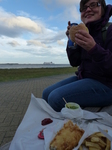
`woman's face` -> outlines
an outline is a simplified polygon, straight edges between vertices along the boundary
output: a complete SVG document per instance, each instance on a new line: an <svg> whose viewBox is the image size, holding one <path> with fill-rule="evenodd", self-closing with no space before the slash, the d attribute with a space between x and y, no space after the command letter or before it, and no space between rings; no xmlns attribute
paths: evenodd
<svg viewBox="0 0 112 150"><path fill-rule="evenodd" d="M97 6L92 8L88 7L87 8L86 10L81 12L81 19L84 24L87 24L88 22L92 22L100 19L102 15L102 9L101 5ZM83 6L86 7L84 6L90 6L90 4L95 4L92 2L99 2L96 0L90 0Z"/></svg>

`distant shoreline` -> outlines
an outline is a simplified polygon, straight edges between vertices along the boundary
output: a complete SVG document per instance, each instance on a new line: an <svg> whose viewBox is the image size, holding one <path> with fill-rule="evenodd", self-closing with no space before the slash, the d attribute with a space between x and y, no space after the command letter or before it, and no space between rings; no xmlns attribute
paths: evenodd
<svg viewBox="0 0 112 150"><path fill-rule="evenodd" d="M20 69L25 68L23 69L28 68L58 68L62 67L60 68L67 67L71 67L70 64L53 64L55 63L48 64L50 63L46 64L48 63L38 64L26 64L12 63L8 63L4 64L0 64L0 69Z"/></svg>
<svg viewBox="0 0 112 150"><path fill-rule="evenodd" d="M66 65L63 63L58 63L60 64L57 63L49 62L46 62L42 63L0 63L0 65L38 65L49 64L62 65Z"/></svg>

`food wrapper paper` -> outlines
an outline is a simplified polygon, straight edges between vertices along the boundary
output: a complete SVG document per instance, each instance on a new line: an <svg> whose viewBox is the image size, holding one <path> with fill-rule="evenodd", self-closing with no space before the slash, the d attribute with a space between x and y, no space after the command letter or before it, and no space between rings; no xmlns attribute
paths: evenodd
<svg viewBox="0 0 112 150"><path fill-rule="evenodd" d="M50 142L56 134L61 128L68 119L64 118L63 117L61 113L58 113L53 110L43 99L39 98L36 98L32 93L30 103L24 117L22 121L17 129L13 139L9 148L9 150L48 150ZM83 110L83 117L79 119L76 118L72 119L73 123L77 123L77 125L85 130L85 132L81 139L77 148L74 149L76 150L85 138L94 132L98 131L97 125L99 125L103 130L103 128L108 130L110 135L112 136L112 116L111 116L105 112L95 113ZM52 123L44 126L41 125L41 121L46 118L50 118L54 121ZM38 135L43 128L44 130L44 132L45 140L38 139ZM106 125L101 125L105 123L106 121ZM98 121L99 119L99 123Z"/></svg>

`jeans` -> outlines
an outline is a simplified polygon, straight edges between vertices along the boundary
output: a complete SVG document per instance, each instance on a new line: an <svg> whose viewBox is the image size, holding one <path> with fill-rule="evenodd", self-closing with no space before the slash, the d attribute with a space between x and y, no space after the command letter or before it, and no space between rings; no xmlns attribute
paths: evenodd
<svg viewBox="0 0 112 150"><path fill-rule="evenodd" d="M112 104L112 89L111 89L98 81L93 79L88 78L82 79L79 80L77 76L73 76L73 77L68 78L61 81L55 84L50 86L43 91L42 97L55 111L59 112L65 105L65 103L63 99L64 97L67 102L73 102L77 103L82 107L100 107L107 106Z"/></svg>

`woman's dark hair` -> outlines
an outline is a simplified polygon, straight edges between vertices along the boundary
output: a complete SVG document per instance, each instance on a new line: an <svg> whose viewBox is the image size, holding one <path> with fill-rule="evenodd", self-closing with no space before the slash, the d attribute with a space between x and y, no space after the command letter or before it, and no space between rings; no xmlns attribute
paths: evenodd
<svg viewBox="0 0 112 150"><path fill-rule="evenodd" d="M103 8L102 12L105 12L106 4L105 0L99 0L99 4L100 3L102 8ZM80 11L84 6L89 0L81 0L80 3Z"/></svg>

